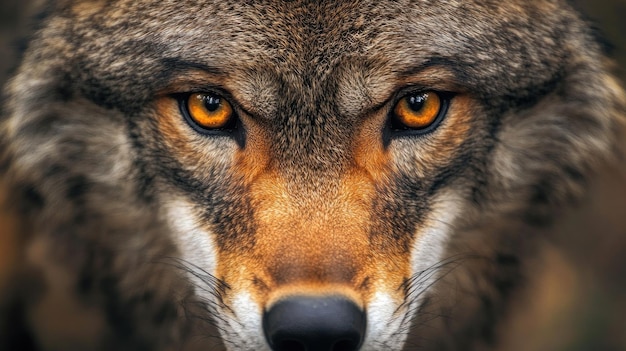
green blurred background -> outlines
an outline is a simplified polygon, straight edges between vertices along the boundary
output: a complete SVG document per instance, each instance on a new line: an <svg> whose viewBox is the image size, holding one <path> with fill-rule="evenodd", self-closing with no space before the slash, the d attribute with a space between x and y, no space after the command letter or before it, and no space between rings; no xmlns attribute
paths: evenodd
<svg viewBox="0 0 626 351"><path fill-rule="evenodd" d="M608 40L613 46L612 55L617 61L619 65L617 73L625 82L626 80L626 0L570 0L577 6L585 12L589 18L593 19ZM27 31L29 14L32 12L33 4L44 0L0 0L0 83L2 85L15 63L19 45L17 38L21 37ZM534 1L532 0L518 0L522 1Z"/></svg>

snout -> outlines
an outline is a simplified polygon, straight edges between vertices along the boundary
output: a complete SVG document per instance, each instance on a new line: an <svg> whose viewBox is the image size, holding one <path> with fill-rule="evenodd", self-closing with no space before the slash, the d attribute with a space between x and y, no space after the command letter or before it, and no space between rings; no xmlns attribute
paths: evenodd
<svg viewBox="0 0 626 351"><path fill-rule="evenodd" d="M273 304L263 315L263 327L265 335L269 344L274 351L358 351L364 339L366 328L366 313L350 300L340 297L289 296Z"/></svg>

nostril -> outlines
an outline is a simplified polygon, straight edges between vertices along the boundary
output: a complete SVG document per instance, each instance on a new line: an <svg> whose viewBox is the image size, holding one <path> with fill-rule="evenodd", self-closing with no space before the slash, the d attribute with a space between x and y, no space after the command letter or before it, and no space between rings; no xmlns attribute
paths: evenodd
<svg viewBox="0 0 626 351"><path fill-rule="evenodd" d="M278 302L263 314L263 328L269 344L273 351L358 351L365 335L366 318L365 314L359 307L349 300L338 297L323 297L293 296Z"/></svg>
<svg viewBox="0 0 626 351"><path fill-rule="evenodd" d="M350 340L342 340L335 343L331 351L353 351L358 350L359 345Z"/></svg>
<svg viewBox="0 0 626 351"><path fill-rule="evenodd" d="M280 341L278 345L276 345L276 350L285 351L307 351L306 347L300 342L295 340L282 340L284 341Z"/></svg>

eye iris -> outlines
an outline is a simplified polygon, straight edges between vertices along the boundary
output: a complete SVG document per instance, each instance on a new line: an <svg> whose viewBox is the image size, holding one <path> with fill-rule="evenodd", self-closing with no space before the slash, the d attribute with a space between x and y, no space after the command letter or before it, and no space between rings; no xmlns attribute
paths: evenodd
<svg viewBox="0 0 626 351"><path fill-rule="evenodd" d="M215 95L198 93L199 94L192 94L187 101L188 111L192 120L203 128L214 129L223 127L227 125L232 115L232 109L229 103L224 100L220 97Z"/></svg>
<svg viewBox="0 0 626 351"><path fill-rule="evenodd" d="M426 128L436 120L439 114L442 104L441 98L435 92L427 92L423 93L415 94L402 98L396 106L394 112L397 119L405 128L418 129Z"/></svg>

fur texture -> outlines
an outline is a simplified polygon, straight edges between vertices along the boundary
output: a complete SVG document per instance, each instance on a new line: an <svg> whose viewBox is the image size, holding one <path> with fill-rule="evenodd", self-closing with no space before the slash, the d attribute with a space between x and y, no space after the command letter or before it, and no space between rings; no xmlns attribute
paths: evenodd
<svg viewBox="0 0 626 351"><path fill-rule="evenodd" d="M368 313L363 351L389 350L524 349L519 343L527 324L561 325L540 313L546 284L561 280L578 294L560 308L566 311L597 296L581 287L589 281L613 301L619 288L607 283L613 275L585 273L580 267L606 272L606 265L575 250L606 239L621 246L625 228L616 215L610 227L596 234L593 225L571 227L573 223L607 222L599 217L603 207L624 205L623 197L601 190L604 180L620 195L625 175L626 98L589 27L565 1L468 0L464 1L143 1L63 0L49 3L16 76L8 83L0 129L0 165L3 206L0 275L0 345L3 350L270 350L260 322L264 311L288 295L345 296ZM423 91L441 92L449 106L440 124L428 133L397 132L388 126L394 106L404 96ZM236 131L201 133L183 118L181 95L210 91L233 104L237 120ZM575 342L616 347L621 343L601 334L573 340L584 327L570 326L555 348ZM551 344L536 329L527 341L537 351ZM528 300L538 301L527 310L521 307ZM607 325L617 325L616 319L604 316Z"/></svg>

